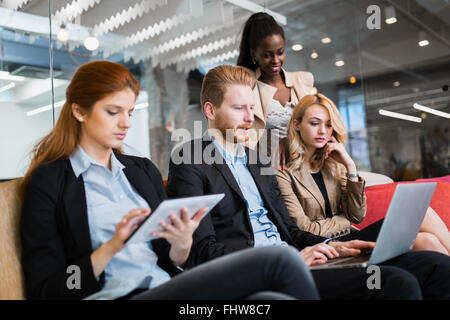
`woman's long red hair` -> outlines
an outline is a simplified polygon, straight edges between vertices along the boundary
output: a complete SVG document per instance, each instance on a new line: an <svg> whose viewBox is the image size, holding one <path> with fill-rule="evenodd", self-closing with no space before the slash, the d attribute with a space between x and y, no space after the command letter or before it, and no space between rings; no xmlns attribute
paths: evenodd
<svg viewBox="0 0 450 320"><path fill-rule="evenodd" d="M32 159L28 170L25 175L20 188L21 195L23 195L31 176L35 169L41 165L62 159L68 159L76 149L79 143L81 129L81 125L75 118L72 113L72 104L74 103L78 105L88 114L96 102L112 94L128 88L132 90L137 97L140 91L140 86L138 82L128 70L123 66L117 63L106 61L93 61L80 66L75 73L69 85L66 90L66 101L62 109L57 122L55 126L51 132L35 145L32 151ZM115 151L122 152L119 149Z"/></svg>

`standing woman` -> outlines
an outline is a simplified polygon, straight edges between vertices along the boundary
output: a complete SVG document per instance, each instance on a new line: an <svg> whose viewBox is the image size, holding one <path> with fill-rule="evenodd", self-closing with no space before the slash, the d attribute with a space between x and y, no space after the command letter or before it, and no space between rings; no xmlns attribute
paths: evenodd
<svg viewBox="0 0 450 320"><path fill-rule="evenodd" d="M190 253L193 233L206 209L200 209L191 220L184 209L180 216L170 215L171 223L161 221L162 231L153 233L159 238L150 242L123 244L142 220L166 198L161 176L158 170L148 159L121 154L121 146L131 124L130 120L140 88L138 82L125 67L109 61L94 61L83 65L77 70L66 91L66 100L55 128L35 146L32 162L21 187L23 202L21 223L22 261L28 299L116 299L123 298L150 299L242 299L258 293L260 297L288 297L311 299L318 298L317 290L305 263L293 248L248 251L218 259L182 273L180 269ZM277 292L264 295L265 289ZM75 275L79 275L79 281L72 281ZM268 268L254 268L263 264Z"/></svg>
<svg viewBox="0 0 450 320"><path fill-rule="evenodd" d="M271 142L271 133L275 129L279 130L275 138L280 138L279 165L282 169L286 161L285 153L287 153L287 126L294 107L303 96L312 93L314 80L312 73L303 71L289 72L282 68L285 58L285 38L283 29L272 16L266 13L261 12L251 15L244 26L237 65L245 67L253 71L257 80L257 84L254 89L256 103L254 111L254 119L253 128L257 130L252 132L249 147L254 148L262 136L262 129L266 128L268 136L266 141ZM273 151L275 146L270 146Z"/></svg>
<svg viewBox="0 0 450 320"><path fill-rule="evenodd" d="M286 170L277 172L277 178L280 189L291 217L301 229L319 235L343 241L356 239L375 242L383 219L359 231L351 223L362 223L366 212L366 199L364 191L365 182L357 173L356 165L345 149L346 132L338 110L333 102L322 94L304 96L294 110L288 129L290 161ZM448 255L450 248L450 235L445 224L434 210L429 207L413 247L414 251L427 250L435 251Z"/></svg>

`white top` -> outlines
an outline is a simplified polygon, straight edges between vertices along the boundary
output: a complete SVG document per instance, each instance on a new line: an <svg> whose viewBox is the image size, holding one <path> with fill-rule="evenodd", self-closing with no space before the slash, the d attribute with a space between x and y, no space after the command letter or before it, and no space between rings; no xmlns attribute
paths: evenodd
<svg viewBox="0 0 450 320"><path fill-rule="evenodd" d="M285 138L287 135L287 127L289 123L291 116L293 112L294 106L291 102L287 102L284 108L279 101L272 99L269 104L267 109L266 124L266 129L277 129L279 130L278 134L280 138Z"/></svg>

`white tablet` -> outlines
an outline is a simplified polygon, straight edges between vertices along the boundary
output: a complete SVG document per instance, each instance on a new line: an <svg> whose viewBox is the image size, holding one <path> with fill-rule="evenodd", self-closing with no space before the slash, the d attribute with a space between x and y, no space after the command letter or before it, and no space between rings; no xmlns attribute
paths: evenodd
<svg viewBox="0 0 450 320"><path fill-rule="evenodd" d="M224 197L224 193L220 194L217 194L167 200L163 201L141 224L130 236L124 243L132 243L149 241L158 238L150 234L155 231L161 231L160 222L164 220L169 223L170 223L169 215L173 213L180 217L180 211L183 207L187 209L191 218L192 218L197 211L204 207L208 207L208 211L203 216L209 213L212 208Z"/></svg>

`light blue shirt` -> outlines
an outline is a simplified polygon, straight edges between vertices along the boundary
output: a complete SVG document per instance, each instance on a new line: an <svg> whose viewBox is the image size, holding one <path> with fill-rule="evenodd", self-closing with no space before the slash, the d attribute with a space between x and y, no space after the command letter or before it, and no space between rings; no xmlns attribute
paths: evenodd
<svg viewBox="0 0 450 320"><path fill-rule="evenodd" d="M87 155L81 147L69 158L76 177L82 174L86 195L89 228L93 250L99 248L101 244L111 239L115 232L115 227L130 210L139 207L149 207L148 203L140 196L130 184L123 171L124 166L117 159L113 152L111 156L111 172L106 168ZM125 295L138 288L146 288L150 289L170 280L170 275L157 265L158 258L152 247L150 242L141 242L126 245L122 250L115 254L105 269L105 286L99 291L85 299L114 299Z"/></svg>
<svg viewBox="0 0 450 320"><path fill-rule="evenodd" d="M286 242L282 241L279 233L276 227L271 221L268 216L262 198L251 174L247 166L247 156L244 147L240 144L237 145L237 155L233 156L226 151L218 142L211 138L223 157L237 182L246 202L251 223L254 235L254 247L261 247L279 245L288 245Z"/></svg>

